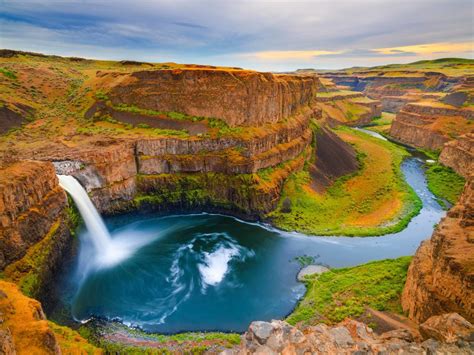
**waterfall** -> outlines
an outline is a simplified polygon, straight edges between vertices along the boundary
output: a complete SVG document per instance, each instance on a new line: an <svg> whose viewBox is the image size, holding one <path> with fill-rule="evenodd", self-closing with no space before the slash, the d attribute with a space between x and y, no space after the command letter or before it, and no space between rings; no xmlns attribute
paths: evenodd
<svg viewBox="0 0 474 355"><path fill-rule="evenodd" d="M74 201L84 221L87 231L82 237L80 249L80 270L85 275L89 270L113 266L121 262L134 254L136 250L157 238L144 233L135 233L129 232L125 234L118 232L111 236L100 215L85 190L81 185L74 177L66 175L58 175L59 183L62 188L67 191Z"/></svg>
<svg viewBox="0 0 474 355"><path fill-rule="evenodd" d="M58 175L59 183L62 188L68 192L74 201L83 219L87 229L93 237L92 242L97 250L104 250L111 245L112 239L100 215L90 199L86 191L74 177L66 175Z"/></svg>

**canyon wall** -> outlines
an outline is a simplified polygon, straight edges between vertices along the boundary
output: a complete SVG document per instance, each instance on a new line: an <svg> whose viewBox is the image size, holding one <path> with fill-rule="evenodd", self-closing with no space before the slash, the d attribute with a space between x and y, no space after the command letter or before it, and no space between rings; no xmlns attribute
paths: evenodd
<svg viewBox="0 0 474 355"><path fill-rule="evenodd" d="M49 162L29 161L21 161L0 169L0 269L24 256L29 247L36 243L53 231L58 224L63 226L65 222L63 212L67 203L66 194L59 186L53 165ZM59 234L66 233L62 228L56 229Z"/></svg>
<svg viewBox="0 0 474 355"><path fill-rule="evenodd" d="M445 218L439 224L430 240L424 241L417 251L409 268L405 287L402 296L402 306L409 316L418 322L422 322L434 315L450 312L457 312L471 322L474 322L474 265L473 261L474 249L474 183L471 179L466 184L464 191L458 203L450 210Z"/></svg>
<svg viewBox="0 0 474 355"><path fill-rule="evenodd" d="M474 110L467 108L458 108L437 102L407 103L397 115L392 124L390 131L390 135L401 142L409 145L425 149L434 150L440 150L444 144L462 134L474 130L470 124L474 118Z"/></svg>
<svg viewBox="0 0 474 355"><path fill-rule="evenodd" d="M240 70L177 69L175 70L158 70L140 71L129 74L111 73L105 73L99 74L111 100L114 105L124 104L157 111L174 112L181 112L191 116L218 118L224 120L230 127L241 126L257 126L267 123L274 123L294 114L303 107L311 103L317 91L319 81L315 76L281 75ZM116 84L111 87L107 87L111 82Z"/></svg>
<svg viewBox="0 0 474 355"><path fill-rule="evenodd" d="M468 179L474 172L474 133L469 133L460 137L456 140L449 142L444 145L439 158L439 162L444 165L450 167L460 175Z"/></svg>

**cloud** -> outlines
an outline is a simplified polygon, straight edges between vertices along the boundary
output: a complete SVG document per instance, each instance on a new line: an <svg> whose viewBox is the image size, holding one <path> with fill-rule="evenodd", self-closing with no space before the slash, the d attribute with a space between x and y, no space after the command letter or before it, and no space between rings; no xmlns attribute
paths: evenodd
<svg viewBox="0 0 474 355"><path fill-rule="evenodd" d="M128 59L155 60L165 56L173 61L218 64L273 70L289 70L304 66L325 67L329 68L369 64L381 64L393 59L420 58L437 54L473 56L466 49L452 44L472 42L472 0L297 0L136 0L132 2L123 0L24 0L20 1L2 0L0 46L63 55L97 56L102 55L124 56ZM428 47L424 44L436 44L438 48Z"/></svg>
<svg viewBox="0 0 474 355"><path fill-rule="evenodd" d="M383 48L375 49L375 53L376 52L381 54L390 55L409 52L416 54L425 54L444 53L448 53L452 52L456 53L467 52L474 52L474 46L473 42L462 42L458 43L442 42L437 43L420 44L414 45L404 46L388 48Z"/></svg>
<svg viewBox="0 0 474 355"><path fill-rule="evenodd" d="M244 54L244 56L254 57L258 59L269 60L300 59L307 60L316 57L326 55L336 55L344 52L342 51L337 51L315 50L301 50L297 51L266 51Z"/></svg>

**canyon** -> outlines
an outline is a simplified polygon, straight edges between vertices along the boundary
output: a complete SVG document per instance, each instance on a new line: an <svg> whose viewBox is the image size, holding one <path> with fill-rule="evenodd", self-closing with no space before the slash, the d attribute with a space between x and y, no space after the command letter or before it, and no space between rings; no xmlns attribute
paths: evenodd
<svg viewBox="0 0 474 355"><path fill-rule="evenodd" d="M60 186L56 174L72 175L83 186L100 214L116 217L131 212L161 214L192 212L224 213L250 221L272 222L269 213L276 211L288 212L296 206L282 198L287 181L298 181L297 173L308 172L309 179L303 186L309 194L324 198L326 192L337 196L339 179L358 175L366 162L352 133L333 127L369 125L384 112L397 113L388 132L389 138L413 147L439 152L439 163L452 169L467 180L462 195L436 228L431 239L422 243L412 260L400 303L411 321L417 324L416 331L398 330L374 334L368 326L351 319L336 325L293 326L281 321L253 322L239 343L225 353L300 352L412 351L420 354L429 350L469 353L471 338L463 333L454 339L442 335L442 317L449 318L452 330L460 324L472 334L473 310L473 193L472 176L474 156L472 76L438 72L393 72L379 68L353 73L300 71L290 74L263 73L249 70L194 65L108 62L45 56L3 50L0 54L0 64L15 74L1 81L0 138L0 251L2 327L2 347L6 353L35 347L46 353L57 353L69 346L65 334L75 339L80 351L101 352L78 334L46 321L39 301L48 309L52 300L49 286L62 274L61 265L72 253L79 217L71 200ZM466 92L463 102L448 95ZM19 321L30 325L28 331L17 326ZM24 319L19 320L13 310L19 310Z"/></svg>

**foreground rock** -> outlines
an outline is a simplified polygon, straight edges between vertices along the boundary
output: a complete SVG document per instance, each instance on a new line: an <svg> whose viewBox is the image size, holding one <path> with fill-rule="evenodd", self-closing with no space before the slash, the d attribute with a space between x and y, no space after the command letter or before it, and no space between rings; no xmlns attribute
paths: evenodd
<svg viewBox="0 0 474 355"><path fill-rule="evenodd" d="M402 296L402 307L408 314L410 318L418 322L423 322L432 316L455 311L472 323L474 319L474 265L473 261L474 251L474 181L470 180L466 184L464 191L459 201L448 213L436 229L431 239L423 242L417 251L409 268L405 287Z"/></svg>
<svg viewBox="0 0 474 355"><path fill-rule="evenodd" d="M11 283L0 281L0 354L59 354L63 353L70 354L102 354L101 350L91 345L78 334L68 329L53 325L47 321L41 306L39 302L25 296L18 290L17 286ZM54 329L59 331L55 333Z"/></svg>
<svg viewBox="0 0 474 355"><path fill-rule="evenodd" d="M459 340L470 341L468 340L474 341L474 326L458 314L456 312L439 316L434 316L428 319L427 321L420 325L420 332L424 338L431 338L448 343L453 343Z"/></svg>
<svg viewBox="0 0 474 355"><path fill-rule="evenodd" d="M223 352L229 354L382 354L420 354L433 353L472 354L473 344L463 340L459 337L455 338L456 344L429 339L422 342L416 342L413 334L408 329L397 329L377 335L368 327L364 324L350 319L348 319L332 327L322 324L301 329L294 327L283 321L276 321L266 322L258 321L251 324L248 330L243 336L240 348ZM437 322L432 322L433 332L445 333L442 329L445 326ZM463 321L472 327L468 321ZM441 337L439 339L443 341L446 339Z"/></svg>

